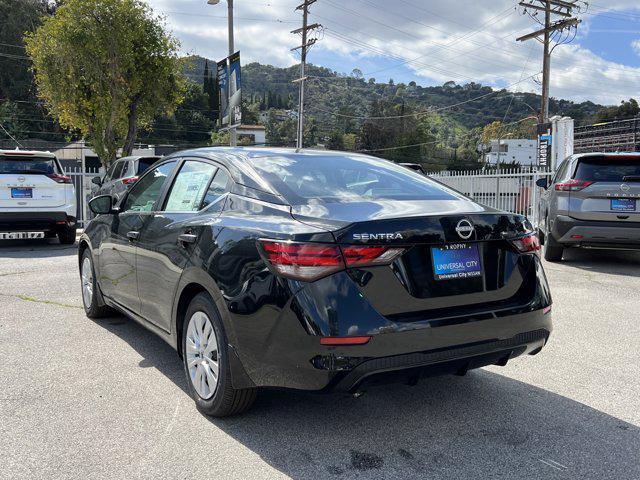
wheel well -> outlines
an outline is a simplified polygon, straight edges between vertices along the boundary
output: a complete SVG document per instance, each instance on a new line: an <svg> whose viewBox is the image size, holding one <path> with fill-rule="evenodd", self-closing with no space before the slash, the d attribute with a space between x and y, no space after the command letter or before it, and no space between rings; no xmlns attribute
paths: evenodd
<svg viewBox="0 0 640 480"><path fill-rule="evenodd" d="M78 250L78 257L79 267L81 267L82 261L83 256L85 251L89 246L86 241L82 241L79 243Z"/></svg>
<svg viewBox="0 0 640 480"><path fill-rule="evenodd" d="M176 329L177 349L178 353L182 358L182 333L185 315L191 301L195 296L202 292L207 292L206 288L199 284L195 283L189 283L182 291L178 303L176 315Z"/></svg>

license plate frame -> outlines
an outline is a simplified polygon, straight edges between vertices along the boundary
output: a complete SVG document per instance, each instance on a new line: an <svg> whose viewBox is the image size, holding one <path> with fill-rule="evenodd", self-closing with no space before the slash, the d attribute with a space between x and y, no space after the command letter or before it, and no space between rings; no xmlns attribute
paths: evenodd
<svg viewBox="0 0 640 480"><path fill-rule="evenodd" d="M45 238L45 232L41 231L26 232L0 232L0 240L22 240L41 239Z"/></svg>
<svg viewBox="0 0 640 480"><path fill-rule="evenodd" d="M11 187L11 199L33 199L33 188L29 187Z"/></svg>
<svg viewBox="0 0 640 480"><path fill-rule="evenodd" d="M610 210L617 212L636 212L636 199L610 199Z"/></svg>
<svg viewBox="0 0 640 480"><path fill-rule="evenodd" d="M436 281L466 279L483 277L483 269L480 252L477 244L472 243L470 244L460 243L458 244L448 244L443 246L431 247L431 258L434 277Z"/></svg>

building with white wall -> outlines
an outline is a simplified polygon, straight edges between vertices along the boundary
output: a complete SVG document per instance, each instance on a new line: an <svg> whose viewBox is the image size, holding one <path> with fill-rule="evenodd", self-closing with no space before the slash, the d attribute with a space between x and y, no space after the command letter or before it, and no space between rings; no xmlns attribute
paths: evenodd
<svg viewBox="0 0 640 480"><path fill-rule="evenodd" d="M484 164L510 163L517 163L522 166L537 165L537 140L523 139L501 139L500 141L496 140L491 140L489 151L485 153Z"/></svg>

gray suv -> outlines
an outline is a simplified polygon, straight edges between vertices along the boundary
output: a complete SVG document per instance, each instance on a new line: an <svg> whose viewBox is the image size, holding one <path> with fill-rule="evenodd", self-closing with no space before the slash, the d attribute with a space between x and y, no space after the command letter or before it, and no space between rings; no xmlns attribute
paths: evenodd
<svg viewBox="0 0 640 480"><path fill-rule="evenodd" d="M111 164L104 177L94 177L91 181L99 187L93 193L94 196L103 195L111 195L119 199L136 180L154 163L162 157L156 156L130 156L121 158Z"/></svg>
<svg viewBox="0 0 640 480"><path fill-rule="evenodd" d="M591 153L569 156L559 167L554 177L550 180L545 178L537 181L537 185L544 189L540 204L540 238L544 246L543 250L545 259L551 261L561 261L564 248L573 247L616 249L640 249L640 153Z"/></svg>

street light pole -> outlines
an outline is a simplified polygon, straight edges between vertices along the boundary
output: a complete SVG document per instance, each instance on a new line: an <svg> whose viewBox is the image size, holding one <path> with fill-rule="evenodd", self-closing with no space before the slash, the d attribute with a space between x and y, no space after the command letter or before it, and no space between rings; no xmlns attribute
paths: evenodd
<svg viewBox="0 0 640 480"><path fill-rule="evenodd" d="M228 55L230 56L235 53L234 40L233 13L233 0L227 0L228 6ZM230 144L233 147L237 146L237 133L235 127L231 127L231 99L232 95L231 84L229 83L227 90L228 90L228 98L229 120ZM211 5L217 5L220 0L208 0L207 3ZM230 82L230 75L228 76L228 82Z"/></svg>

